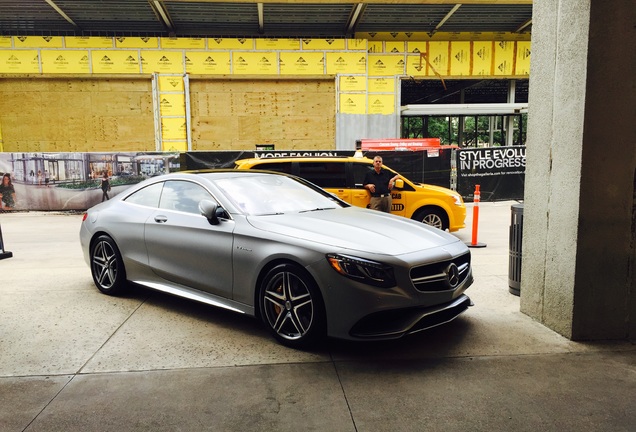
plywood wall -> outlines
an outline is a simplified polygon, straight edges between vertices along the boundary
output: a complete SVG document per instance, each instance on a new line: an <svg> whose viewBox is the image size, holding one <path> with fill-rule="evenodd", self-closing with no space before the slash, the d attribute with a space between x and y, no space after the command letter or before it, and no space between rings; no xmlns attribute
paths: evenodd
<svg viewBox="0 0 636 432"><path fill-rule="evenodd" d="M7 78L0 80L0 121L5 152L106 152L129 151L155 151L152 91L150 79L48 79Z"/></svg>
<svg viewBox="0 0 636 432"><path fill-rule="evenodd" d="M192 150L254 150L256 144L274 144L277 150L286 150L333 149L335 145L335 85L333 80L220 80L192 79L190 84L192 119Z"/></svg>
<svg viewBox="0 0 636 432"><path fill-rule="evenodd" d="M90 152L155 151L152 87L150 79L7 78L0 80L0 123L5 152ZM190 83L192 131L192 150L254 150L257 144L274 144L276 149L289 150L331 149L335 147L335 84L333 79L248 80L244 79L191 79Z"/></svg>

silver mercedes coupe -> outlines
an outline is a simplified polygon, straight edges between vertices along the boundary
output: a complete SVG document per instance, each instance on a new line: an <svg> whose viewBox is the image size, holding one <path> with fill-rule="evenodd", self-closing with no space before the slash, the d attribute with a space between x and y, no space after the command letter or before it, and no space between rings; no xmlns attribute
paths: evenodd
<svg viewBox="0 0 636 432"><path fill-rule="evenodd" d="M327 337L355 340L394 339L451 321L473 304L464 292L473 282L470 253L466 245L451 234L405 218L349 205L309 182L290 175L261 171L216 170L173 173L149 179L86 211L81 225L80 241L95 284L101 292L111 295L123 293L132 283L253 316L261 320L279 342L294 348L307 348Z"/></svg>

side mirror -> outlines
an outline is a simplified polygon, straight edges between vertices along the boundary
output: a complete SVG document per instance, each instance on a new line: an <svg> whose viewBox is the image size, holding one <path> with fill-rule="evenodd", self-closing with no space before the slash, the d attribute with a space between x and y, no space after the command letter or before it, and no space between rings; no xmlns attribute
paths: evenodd
<svg viewBox="0 0 636 432"><path fill-rule="evenodd" d="M202 200L199 204L199 210L202 215L208 220L211 225L216 225L220 223L220 218L225 216L225 210L214 202L209 200Z"/></svg>
<svg viewBox="0 0 636 432"><path fill-rule="evenodd" d="M404 188L404 183L403 179L399 178L401 179L396 179L394 186L396 188L400 189Z"/></svg>

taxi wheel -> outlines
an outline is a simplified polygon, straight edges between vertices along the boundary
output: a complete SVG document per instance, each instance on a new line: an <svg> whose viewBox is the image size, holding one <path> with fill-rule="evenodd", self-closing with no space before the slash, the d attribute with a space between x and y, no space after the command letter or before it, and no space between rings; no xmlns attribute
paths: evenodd
<svg viewBox="0 0 636 432"><path fill-rule="evenodd" d="M447 230L449 227L448 218L444 211L438 208L424 208L417 211L413 217L413 219L426 224L442 230Z"/></svg>

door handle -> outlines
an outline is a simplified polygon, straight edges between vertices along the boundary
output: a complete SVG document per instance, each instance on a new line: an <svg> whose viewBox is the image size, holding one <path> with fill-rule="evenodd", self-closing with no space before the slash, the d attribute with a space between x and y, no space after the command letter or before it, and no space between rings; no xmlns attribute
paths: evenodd
<svg viewBox="0 0 636 432"><path fill-rule="evenodd" d="M168 218L167 217L162 215L159 215L154 217L155 222L159 223L163 223L167 222Z"/></svg>

